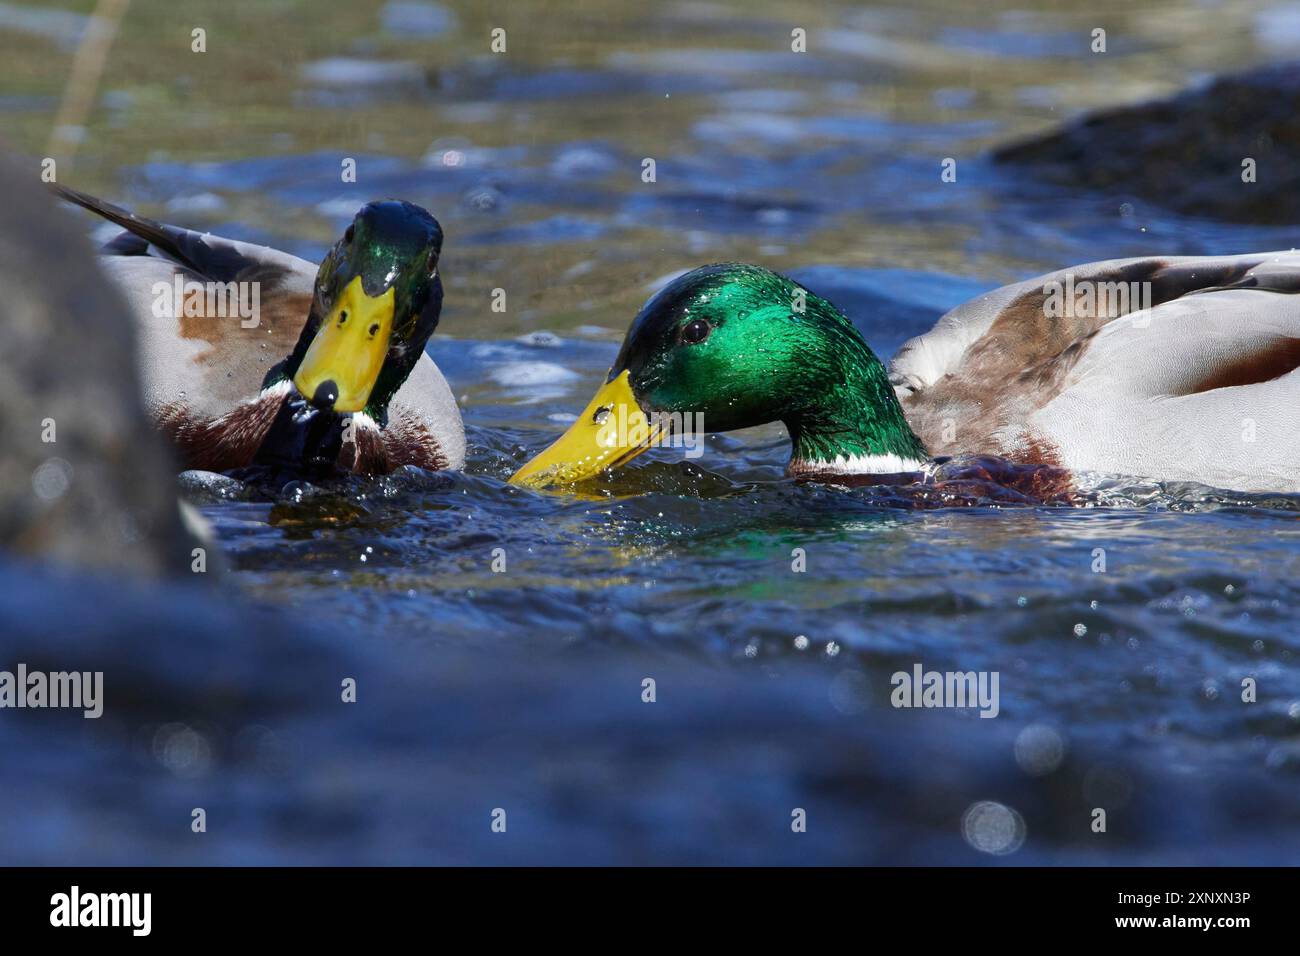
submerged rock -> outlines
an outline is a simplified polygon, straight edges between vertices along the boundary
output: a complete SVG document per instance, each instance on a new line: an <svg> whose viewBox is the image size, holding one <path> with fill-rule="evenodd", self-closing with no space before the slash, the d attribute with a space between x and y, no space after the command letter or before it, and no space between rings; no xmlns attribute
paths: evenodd
<svg viewBox="0 0 1300 956"><path fill-rule="evenodd" d="M145 415L136 382L134 328L123 302L98 269L88 243L75 224L49 199L40 183L40 165L33 159L21 165L0 155L0 338L0 448L0 548L18 555L50 558L65 563L151 573L190 573L192 540L184 532L173 486L174 465Z"/></svg>
<svg viewBox="0 0 1300 956"><path fill-rule="evenodd" d="M1032 168L1042 180L1069 186L1080 186L1133 197L1186 215L1241 223L1292 224L1300 220L1300 63L1287 63L1233 76L1227 76L1164 100L1093 113L1053 133L999 149L993 156L999 162ZM1254 182L1243 182L1243 161L1254 160Z"/></svg>

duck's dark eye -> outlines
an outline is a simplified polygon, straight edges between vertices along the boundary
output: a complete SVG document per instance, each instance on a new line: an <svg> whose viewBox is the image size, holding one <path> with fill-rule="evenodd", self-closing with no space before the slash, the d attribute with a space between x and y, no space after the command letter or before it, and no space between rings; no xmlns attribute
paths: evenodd
<svg viewBox="0 0 1300 956"><path fill-rule="evenodd" d="M702 319L694 319L683 327L680 334L680 340L686 344L697 344L703 342L711 332L712 327L708 322Z"/></svg>
<svg viewBox="0 0 1300 956"><path fill-rule="evenodd" d="M345 231L343 238L345 243L351 243L354 235L354 224L350 224Z"/></svg>

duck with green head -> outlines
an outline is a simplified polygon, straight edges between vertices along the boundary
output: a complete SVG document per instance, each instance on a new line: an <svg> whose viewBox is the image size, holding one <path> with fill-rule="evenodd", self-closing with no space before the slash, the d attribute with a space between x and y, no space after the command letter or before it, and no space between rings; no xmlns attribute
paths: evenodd
<svg viewBox="0 0 1300 956"><path fill-rule="evenodd" d="M1300 405L1300 346L1300 280L1300 253L1232 257L1118 260L1081 266L993 291L945 315L932 331L907 342L887 370L849 319L830 302L784 276L754 265L731 263L701 267L676 278L653 296L636 316L603 386L566 433L517 471L511 482L532 487L572 484L625 463L652 445L677 421L701 420L708 431L726 431L774 422L785 423L792 445L789 475L851 485L898 475L925 482L978 474L996 481L1009 476L1039 498L1065 494L1058 477L1080 470L1199 482L1246 490L1300 490L1300 435L1290 410ZM1052 304L1067 276L1071 283L1147 283L1146 297L1063 313ZM1235 441L1245 409L1276 441L1268 447ZM606 422L640 413L648 423L643 429L613 429Z"/></svg>
<svg viewBox="0 0 1300 956"><path fill-rule="evenodd" d="M186 467L222 471L261 465L313 475L336 470L379 475L407 463L430 469L461 467L465 443L460 414L446 381L424 350L439 320L443 294L438 268L443 236L438 222L421 207L395 199L364 204L318 266L285 252L155 222L74 190L56 186L58 194L126 229L102 249L101 264L122 290L137 317L138 349L146 403Z"/></svg>
<svg viewBox="0 0 1300 956"><path fill-rule="evenodd" d="M635 318L605 383L568 432L514 475L514 483L537 486L578 481L631 459L652 445L660 430L655 423L696 414L709 431L727 431L775 421L784 422L792 439L791 475L836 470L846 473L918 471L927 458L924 447L906 422L883 367L852 324L826 300L807 292L787 278L756 266L725 264L703 267L679 277L656 294ZM642 412L652 424L643 441L632 447L620 446L605 423L610 413L626 419L624 408Z"/></svg>

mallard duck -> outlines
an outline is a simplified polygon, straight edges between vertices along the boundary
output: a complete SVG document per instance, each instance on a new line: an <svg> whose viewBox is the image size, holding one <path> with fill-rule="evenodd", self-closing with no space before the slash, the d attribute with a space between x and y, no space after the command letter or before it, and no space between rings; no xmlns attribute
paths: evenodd
<svg viewBox="0 0 1300 956"><path fill-rule="evenodd" d="M187 468L226 471L261 465L313 474L326 469L377 475L407 464L433 470L462 467L466 447L461 417L450 387L424 349L439 320L443 291L437 267L443 238L439 224L424 208L391 199L364 204L319 267L286 252L151 221L91 196L58 185L56 194L126 229L101 250L101 265L122 291L137 320L139 365L146 404Z"/></svg>
<svg viewBox="0 0 1300 956"><path fill-rule="evenodd" d="M750 264L716 264L685 273L652 296L633 321L605 383L567 432L520 469L510 481L532 487L575 482L624 463L652 445L687 414L701 414L706 431L723 431L778 421L785 423L793 446L787 474L831 482L901 474L924 482L934 469L933 456L989 456L1076 473L1096 472L1253 491L1300 491L1300 290L1300 252L1255 255L1114 260L1075 267L995 290L944 315L932 330L903 344L887 371L849 320L829 302L782 275ZM612 427L639 414L649 417L641 429Z"/></svg>

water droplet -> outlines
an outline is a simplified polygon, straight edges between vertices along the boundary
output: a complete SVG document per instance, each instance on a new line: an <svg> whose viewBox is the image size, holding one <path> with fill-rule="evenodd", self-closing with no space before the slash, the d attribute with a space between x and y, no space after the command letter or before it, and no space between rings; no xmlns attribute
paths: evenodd
<svg viewBox="0 0 1300 956"><path fill-rule="evenodd" d="M971 805L963 815L961 823L963 837L970 846L979 851L993 855L1007 855L1019 849L1026 838L1026 829L1023 819L1017 811L1003 804L991 801L982 801Z"/></svg>
<svg viewBox="0 0 1300 956"><path fill-rule="evenodd" d="M161 726L154 735L152 747L154 757L177 777L194 778L206 774L211 762L212 749L208 740L203 734L184 724L171 723Z"/></svg>
<svg viewBox="0 0 1300 956"><path fill-rule="evenodd" d="M1016 761L1024 771L1032 776L1043 776L1052 772L1060 766L1065 754L1065 743L1059 733L1052 727L1044 724L1033 724L1025 728L1017 735L1013 749Z"/></svg>
<svg viewBox="0 0 1300 956"><path fill-rule="evenodd" d="M36 468L32 475L32 486L37 497L44 501L53 501L62 497L69 489L73 475L73 468L66 460L59 458L49 458Z"/></svg>

